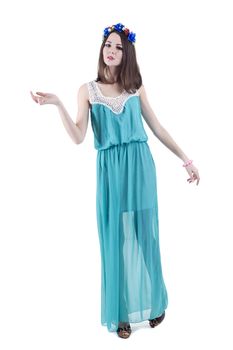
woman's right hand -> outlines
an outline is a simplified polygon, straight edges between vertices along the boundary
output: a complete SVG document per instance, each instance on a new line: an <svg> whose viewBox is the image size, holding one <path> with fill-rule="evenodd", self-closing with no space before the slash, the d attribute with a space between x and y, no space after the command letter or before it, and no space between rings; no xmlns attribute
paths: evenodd
<svg viewBox="0 0 233 350"><path fill-rule="evenodd" d="M54 94L49 93L37 92L35 93L38 95L34 95L31 90L30 93L32 98L35 102L41 104L39 105L46 104L53 104L57 106L61 103L60 99Z"/></svg>

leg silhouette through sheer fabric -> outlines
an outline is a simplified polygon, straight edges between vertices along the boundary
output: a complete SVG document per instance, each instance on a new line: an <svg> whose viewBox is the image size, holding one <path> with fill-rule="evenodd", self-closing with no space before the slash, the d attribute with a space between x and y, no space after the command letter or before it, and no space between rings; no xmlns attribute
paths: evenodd
<svg viewBox="0 0 233 350"><path fill-rule="evenodd" d="M155 222L155 212L154 208L151 208L143 210L130 212L130 216L125 213L121 231L120 244L120 248L119 252L120 256L120 307L119 314L121 322L129 323L132 318L133 311L137 311L137 305L131 302L135 295L138 301L142 300L145 304L145 307L140 305L139 310L148 308L145 313L148 317L149 324L152 328L161 323L165 316L166 300L167 295L165 286L163 281L160 255L158 227ZM142 274L138 280L143 284L140 286L142 295L140 300L140 291L136 290L133 291L134 283L134 276L130 275L129 272L132 274ZM129 327L121 330L128 339L131 331L126 334ZM132 262L136 266L129 266ZM143 274L147 275L147 281L144 275ZM164 310L160 308L164 306ZM134 247L129 246L134 244Z"/></svg>

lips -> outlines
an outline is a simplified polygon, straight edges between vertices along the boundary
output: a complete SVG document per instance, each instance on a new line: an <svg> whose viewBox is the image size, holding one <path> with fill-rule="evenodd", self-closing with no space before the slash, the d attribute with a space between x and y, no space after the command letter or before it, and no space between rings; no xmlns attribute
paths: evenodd
<svg viewBox="0 0 233 350"><path fill-rule="evenodd" d="M112 56L108 56L106 57L110 60L114 60L114 57Z"/></svg>

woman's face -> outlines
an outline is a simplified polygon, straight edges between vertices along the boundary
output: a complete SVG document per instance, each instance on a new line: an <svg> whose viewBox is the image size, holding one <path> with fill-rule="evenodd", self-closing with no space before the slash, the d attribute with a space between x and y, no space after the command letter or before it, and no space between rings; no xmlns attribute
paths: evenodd
<svg viewBox="0 0 233 350"><path fill-rule="evenodd" d="M114 32L110 34L107 40L103 49L103 59L106 65L111 66L118 66L121 62L123 53L122 50L123 50L122 46L121 37L116 33Z"/></svg>

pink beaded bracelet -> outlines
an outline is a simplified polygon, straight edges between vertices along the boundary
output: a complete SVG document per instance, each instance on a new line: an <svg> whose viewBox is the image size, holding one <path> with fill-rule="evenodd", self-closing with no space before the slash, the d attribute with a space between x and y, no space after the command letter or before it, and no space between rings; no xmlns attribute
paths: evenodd
<svg viewBox="0 0 233 350"><path fill-rule="evenodd" d="M189 165L193 162L193 160L189 160L187 161L181 166L185 167Z"/></svg>

